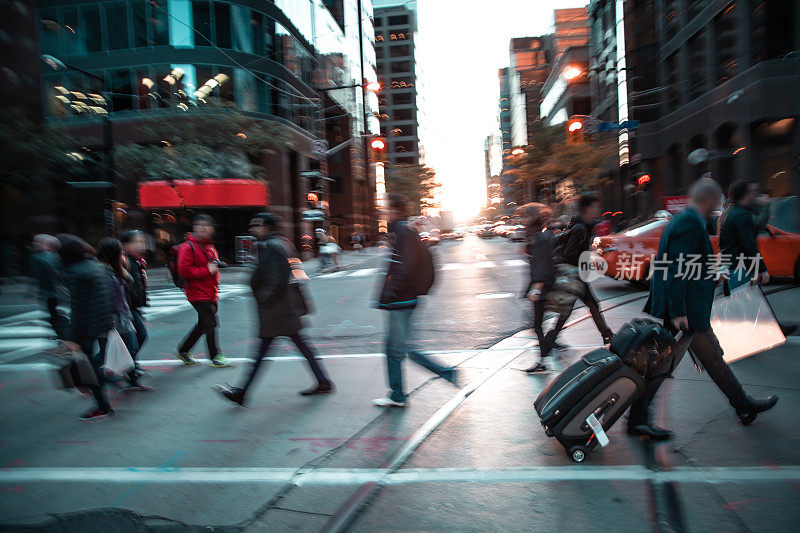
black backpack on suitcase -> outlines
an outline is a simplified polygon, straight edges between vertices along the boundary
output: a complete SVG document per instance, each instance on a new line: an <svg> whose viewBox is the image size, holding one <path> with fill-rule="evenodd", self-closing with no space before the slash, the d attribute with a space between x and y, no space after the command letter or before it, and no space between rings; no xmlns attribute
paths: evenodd
<svg viewBox="0 0 800 533"><path fill-rule="evenodd" d="M606 439L605 433L627 409L644 391L645 381L639 374L624 364L618 356L603 348L599 348L588 353L575 363L566 369L547 386L534 403L535 408L547 435L554 437L564 446L569 457L578 462L583 461L587 453L597 445L599 438ZM593 415L603 429L590 427L589 416Z"/></svg>

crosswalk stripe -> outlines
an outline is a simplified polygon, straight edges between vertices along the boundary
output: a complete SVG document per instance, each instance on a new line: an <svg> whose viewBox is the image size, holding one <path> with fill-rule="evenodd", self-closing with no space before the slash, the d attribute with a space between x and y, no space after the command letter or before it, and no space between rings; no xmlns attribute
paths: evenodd
<svg viewBox="0 0 800 533"><path fill-rule="evenodd" d="M492 261L484 261L476 263L475 263L474 267L479 268L494 268L496 265L496 263Z"/></svg>
<svg viewBox="0 0 800 533"><path fill-rule="evenodd" d="M335 272L329 273L317 276L315 277L320 278L335 278L343 276L347 274L347 271L337 271Z"/></svg>
<svg viewBox="0 0 800 533"><path fill-rule="evenodd" d="M507 266L523 266L527 264L526 260L520 259L514 259L512 260L508 260L504 261L504 265Z"/></svg>
<svg viewBox="0 0 800 533"><path fill-rule="evenodd" d="M360 277L369 275L378 272L378 268L368 268L364 269L361 269L348 274L348 277Z"/></svg>
<svg viewBox="0 0 800 533"><path fill-rule="evenodd" d="M457 270L461 269L466 265L463 263L448 263L443 265L442 264L441 270L445 271L450 270Z"/></svg>

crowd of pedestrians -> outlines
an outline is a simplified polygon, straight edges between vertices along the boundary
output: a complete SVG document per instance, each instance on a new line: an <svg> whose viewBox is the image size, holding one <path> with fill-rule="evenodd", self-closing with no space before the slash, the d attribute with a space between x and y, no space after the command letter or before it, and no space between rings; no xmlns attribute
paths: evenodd
<svg viewBox="0 0 800 533"><path fill-rule="evenodd" d="M86 354L96 378L81 386L97 404L80 418L89 420L114 414L105 389L112 384L129 393L154 390L140 381L144 373L135 360L148 335L142 311L148 301L144 234L130 230L118 238L105 238L94 248L75 235L36 235L32 269L53 328L67 350ZM586 305L605 345L609 344L613 336L589 284L575 275L584 254L590 250L596 221L601 218L598 198L586 194L577 201L577 215L567 222L553 218L553 209L543 204L528 204L520 208L526 231L526 252L531 270L525 295L532 303L532 326L539 342L539 359L525 371L536 374L549 370L545 362L558 345L557 338L578 300ZM263 212L252 219L247 229L256 240L256 263L249 283L258 313L258 346L253 355L253 363L237 386L219 385L215 388L226 399L243 407L274 338L287 336L306 359L317 384L300 391L300 395L328 394L336 390L309 339L302 334L302 317L311 311L311 303L298 271L302 264L294 247L283 234L281 217ZM386 366L389 394L372 402L379 407L404 407L407 401L402 368L405 357L457 386L458 368L442 365L413 347L412 319L421 297L429 292L435 277L433 258L414 227L408 221L412 206L404 196L390 193L386 203L389 238L388 268L376 304L386 312ZM751 423L757 414L776 405L776 395L759 401L748 396L724 360L722 351L709 323L716 281L705 279L687 281L671 270L663 279L654 278L644 312L663 320L672 332L684 331L682 339L729 400L743 424ZM191 350L204 335L212 368L231 365L218 348L218 300L221 269L225 268L214 245L215 221L201 213L192 220L192 230L173 251L169 266L175 284L181 288L197 314L197 322L177 347L174 356L186 365L197 364ZM657 255L675 259L680 254L714 255L707 233L707 218L720 202L721 192L715 181L703 178L692 187L690 206L665 227ZM731 187L728 206L719 219L720 246L725 253L758 257L756 239L760 203L757 189L741 181ZM648 383L645 392L630 410L628 433L666 440L672 433L651 424L649 406L668 371ZM135 364L122 376L110 375L103 369L106 345L113 329L118 333ZM63 292L69 293L70 316L61 316L57 304ZM556 310L554 327L544 333L545 311ZM734 270L729 276L731 285L747 282L746 274ZM572 296L553 306L554 293L572 290ZM765 268L753 282L769 281Z"/></svg>

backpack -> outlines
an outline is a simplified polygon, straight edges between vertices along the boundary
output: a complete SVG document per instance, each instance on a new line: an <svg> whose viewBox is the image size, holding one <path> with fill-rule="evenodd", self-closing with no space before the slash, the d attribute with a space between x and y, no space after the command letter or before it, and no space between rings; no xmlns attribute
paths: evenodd
<svg viewBox="0 0 800 533"><path fill-rule="evenodd" d="M178 271L178 259L180 248L183 244L188 244L192 254L194 257L194 248L190 240L184 243L170 247L170 249L167 263L167 267L170 273L175 286L182 289L185 286L186 282L180 275ZM210 263L211 259L203 249L203 253Z"/></svg>
<svg viewBox="0 0 800 533"><path fill-rule="evenodd" d="M178 260L179 250L182 245L175 245L170 248L167 263L167 267L171 275L172 280L175 286L182 289L185 284L185 280L178 274Z"/></svg>
<svg viewBox="0 0 800 533"><path fill-rule="evenodd" d="M551 240L551 244L553 252L553 257L558 258L565 259L564 254L566 245L569 239L569 235L572 230L572 227L568 227L557 233L553 235Z"/></svg>
<svg viewBox="0 0 800 533"><path fill-rule="evenodd" d="M419 270L417 278L417 295L427 295L434 283L435 279L435 267L433 257L429 249L430 248L420 241L418 244L420 252L419 253Z"/></svg>

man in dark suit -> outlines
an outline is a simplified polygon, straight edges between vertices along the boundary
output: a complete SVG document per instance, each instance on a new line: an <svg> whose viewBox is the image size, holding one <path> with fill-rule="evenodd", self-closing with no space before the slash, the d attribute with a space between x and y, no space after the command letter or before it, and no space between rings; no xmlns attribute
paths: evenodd
<svg viewBox="0 0 800 533"><path fill-rule="evenodd" d="M716 281L712 270L715 264L714 252L706 230L708 217L720 204L722 194L718 184L710 178L704 178L695 183L691 189L689 206L668 225L661 236L655 262L649 298L643 311L662 319L672 331L684 330L684 336L673 349L679 357L688 346L712 379L726 396L743 425L750 425L760 412L770 409L778 402L778 396L771 396L763 400L756 400L746 395L740 383L723 358L723 352L711 327L710 318ZM672 368L671 361L662 363L664 367L649 380L644 393L631 408L628 421L628 433L658 440L666 440L673 436L671 431L659 428L650 423L649 406L662 382L669 374Z"/></svg>

